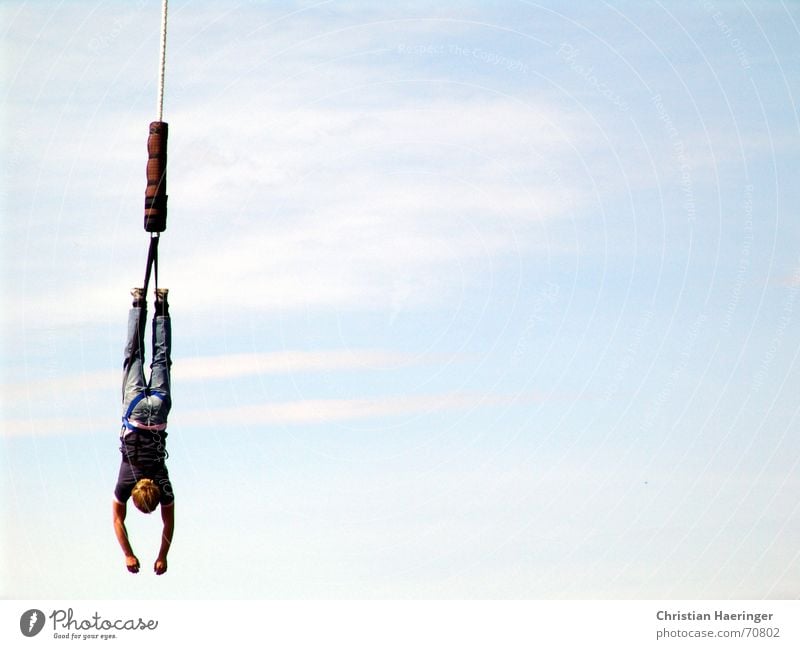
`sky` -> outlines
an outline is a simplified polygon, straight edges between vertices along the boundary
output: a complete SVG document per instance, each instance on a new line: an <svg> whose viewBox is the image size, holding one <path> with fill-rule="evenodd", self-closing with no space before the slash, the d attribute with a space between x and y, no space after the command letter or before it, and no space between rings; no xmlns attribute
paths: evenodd
<svg viewBox="0 0 800 649"><path fill-rule="evenodd" d="M171 1L163 113L169 125L168 222L160 242L159 286L169 288L174 342L168 464L176 495L176 531L166 576L153 575L161 522L129 508L128 531L144 571L129 575L111 526L111 499L119 463L120 375L130 288L142 284L149 235L142 228L148 124L156 119L160 3L154 1L12 2L0 4L2 41L2 348L0 596L13 599L786 599L800 595L800 238L798 168L800 161L800 5L792 2L561 2Z"/></svg>

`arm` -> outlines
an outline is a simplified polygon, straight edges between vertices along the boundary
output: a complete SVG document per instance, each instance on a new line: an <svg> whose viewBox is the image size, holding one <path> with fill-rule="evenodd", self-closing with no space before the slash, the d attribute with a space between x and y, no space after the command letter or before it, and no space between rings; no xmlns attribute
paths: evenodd
<svg viewBox="0 0 800 649"><path fill-rule="evenodd" d="M163 526L161 545L154 569L157 575L164 574L167 570L167 555L171 545L174 529L174 511L175 507L174 502L167 506L161 506L161 511Z"/></svg>
<svg viewBox="0 0 800 649"><path fill-rule="evenodd" d="M137 573L139 569L139 562L134 554L128 539L127 531L124 523L126 515L126 503L120 503L115 500L113 503L113 521L115 533L118 541L125 555L127 570L132 573Z"/></svg>

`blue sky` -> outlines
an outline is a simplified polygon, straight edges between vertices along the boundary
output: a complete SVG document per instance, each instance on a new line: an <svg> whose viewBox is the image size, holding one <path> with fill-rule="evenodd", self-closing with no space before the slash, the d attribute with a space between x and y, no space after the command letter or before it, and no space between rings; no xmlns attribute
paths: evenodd
<svg viewBox="0 0 800 649"><path fill-rule="evenodd" d="M147 571L128 575L110 523L110 501L118 464L119 375L130 287L141 284L148 236L141 228L147 124L155 119L160 2L3 2L2 271L2 596L14 598L792 598L800 592L799 276L796 164L800 161L800 11L787 2L403 2L171 2L164 115L169 125L169 224L160 244L160 285L170 287L175 341L169 466L176 492L177 529L167 576L152 575L160 524L137 514L128 516L132 544Z"/></svg>

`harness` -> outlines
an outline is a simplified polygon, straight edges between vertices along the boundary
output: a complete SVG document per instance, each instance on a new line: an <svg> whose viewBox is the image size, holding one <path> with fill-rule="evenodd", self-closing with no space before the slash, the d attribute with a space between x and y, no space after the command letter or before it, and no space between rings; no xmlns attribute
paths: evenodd
<svg viewBox="0 0 800 649"><path fill-rule="evenodd" d="M129 405L126 412L122 417L122 427L120 439L123 443L129 432L132 433L134 444L134 453L132 459L127 452L123 451L123 461L127 461L135 465L138 464L140 441L143 437L153 440L158 459L162 462L168 458L168 453L164 445L167 436L166 429L166 424L145 424L136 420L129 419L136 406L144 399L150 396L158 396L164 403L169 404L170 399L168 394L160 390L152 390L147 388L133 399Z"/></svg>

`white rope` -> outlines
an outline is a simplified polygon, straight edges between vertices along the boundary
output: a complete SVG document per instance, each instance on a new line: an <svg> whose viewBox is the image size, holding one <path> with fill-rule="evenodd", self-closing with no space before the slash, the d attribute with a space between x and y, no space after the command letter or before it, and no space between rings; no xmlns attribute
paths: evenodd
<svg viewBox="0 0 800 649"><path fill-rule="evenodd" d="M166 49L167 23L167 10L168 0L163 0L162 5L161 27L160 50L160 62L157 106L158 122L163 121L163 103L164 87L165 71Z"/></svg>

